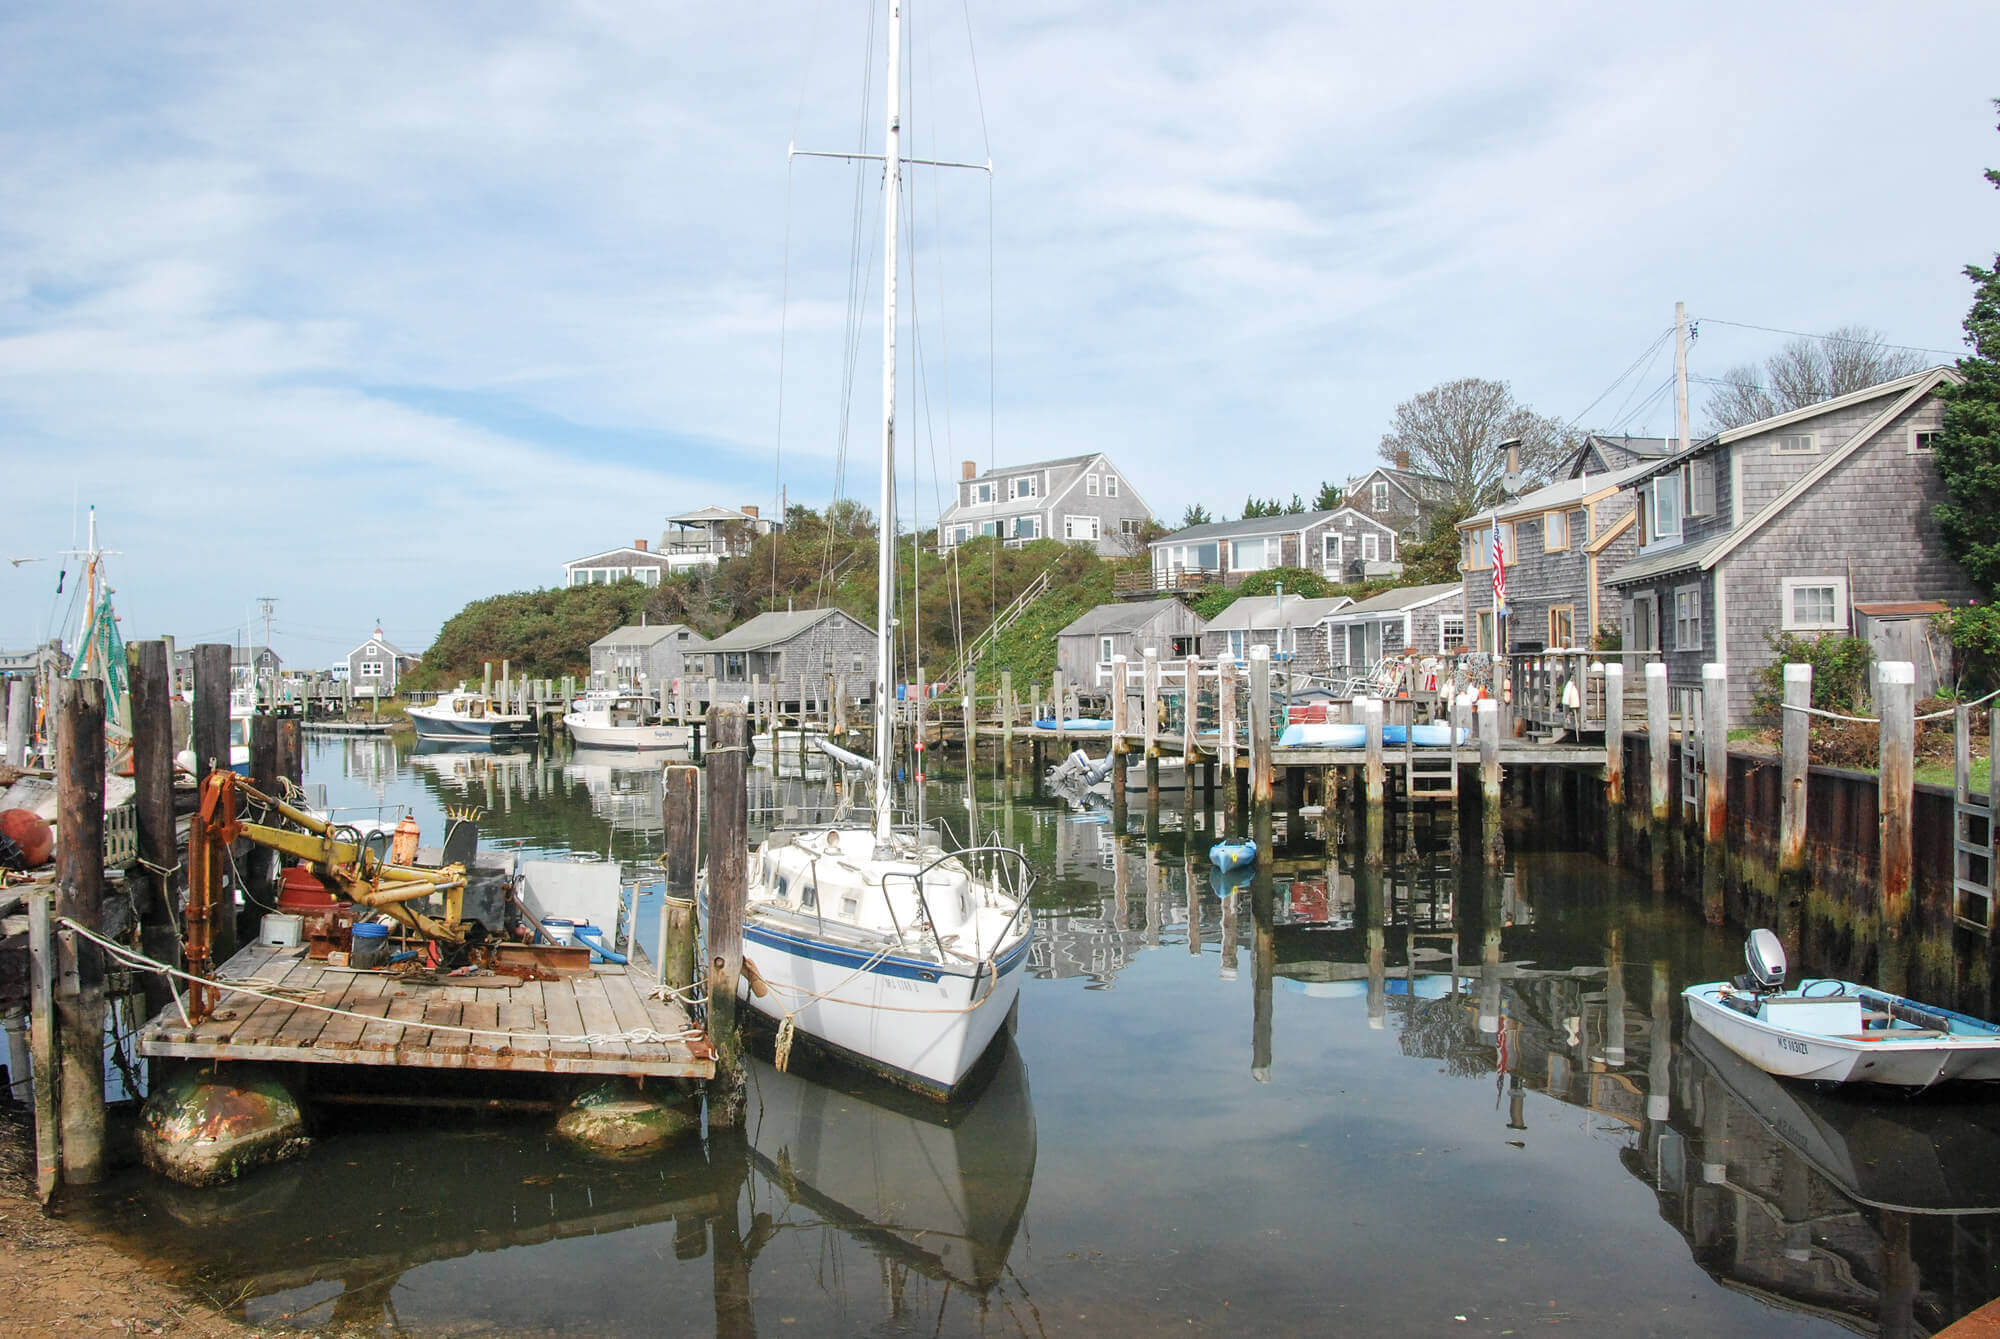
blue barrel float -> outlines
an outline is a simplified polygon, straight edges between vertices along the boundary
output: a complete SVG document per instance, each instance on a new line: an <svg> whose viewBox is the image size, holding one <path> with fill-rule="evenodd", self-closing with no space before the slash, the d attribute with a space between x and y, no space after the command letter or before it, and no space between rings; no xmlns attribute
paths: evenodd
<svg viewBox="0 0 2000 1339"><path fill-rule="evenodd" d="M381 965L389 953L389 927L386 923L362 921L352 926L349 965L356 968L371 968Z"/></svg>

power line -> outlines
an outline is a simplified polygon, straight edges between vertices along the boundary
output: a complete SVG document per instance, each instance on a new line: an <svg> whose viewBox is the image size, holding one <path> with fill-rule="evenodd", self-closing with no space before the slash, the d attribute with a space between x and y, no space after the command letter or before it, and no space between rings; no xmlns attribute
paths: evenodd
<svg viewBox="0 0 2000 1339"><path fill-rule="evenodd" d="M1600 403L1613 393L1660 349L1666 340L1672 335L1674 327L1668 326L1602 391L1582 410L1570 420L1566 427L1573 428Z"/></svg>
<svg viewBox="0 0 2000 1339"><path fill-rule="evenodd" d="M1940 355L1954 359L1963 356L1963 350L1947 350L1923 346L1915 346L1826 334L1821 334L1732 321L1710 317L1703 317L1698 319L1720 325L1769 333L1783 334L1825 342L1848 344L1864 347L1891 349Z"/></svg>

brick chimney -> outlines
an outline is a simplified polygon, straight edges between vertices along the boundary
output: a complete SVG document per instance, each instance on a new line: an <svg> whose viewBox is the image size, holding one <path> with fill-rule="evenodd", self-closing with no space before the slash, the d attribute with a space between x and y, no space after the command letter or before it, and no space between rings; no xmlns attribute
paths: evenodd
<svg viewBox="0 0 2000 1339"><path fill-rule="evenodd" d="M961 463L962 481L969 481L975 478L977 474L976 461L966 460Z"/></svg>
<svg viewBox="0 0 2000 1339"><path fill-rule="evenodd" d="M742 513L749 518L753 520L757 519L759 515L759 509L757 505L751 504L746 504L741 509Z"/></svg>
<svg viewBox="0 0 2000 1339"><path fill-rule="evenodd" d="M648 541L643 538L635 539L633 547L638 551L645 552L648 550Z"/></svg>
<svg viewBox="0 0 2000 1339"><path fill-rule="evenodd" d="M1395 467L1399 470L1408 470L1410 466L1410 457L1407 450L1398 450L1395 455Z"/></svg>

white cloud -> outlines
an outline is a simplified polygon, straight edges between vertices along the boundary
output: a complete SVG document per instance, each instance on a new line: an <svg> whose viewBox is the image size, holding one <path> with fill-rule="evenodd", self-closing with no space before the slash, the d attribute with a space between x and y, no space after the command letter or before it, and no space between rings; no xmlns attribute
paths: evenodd
<svg viewBox="0 0 2000 1339"><path fill-rule="evenodd" d="M514 10L380 3L324 9L15 5L1 21L0 436L21 497L10 549L67 544L66 497L96 498L122 547L126 609L140 627L215 628L274 591L302 627L388 618L413 643L467 597L552 579L562 557L648 533L683 503L765 498L777 439L779 322L786 324L783 446L795 500L831 478L853 341L854 491L871 496L876 329L866 316L849 331L847 291L878 301L876 189L837 164L784 161L784 146L854 147L864 42L861 14L797 2L758 14L585 2ZM981 78L974 89L958 10L912 4L910 146L917 154L983 158L982 95L996 164L991 351L983 175L913 172L918 305L934 394L951 347L952 441L936 414L936 455L985 458L989 356L1002 459L1104 447L1118 452L1157 511L1310 487L1364 465L1395 401L1451 375L1498 375L1547 412L1575 413L1687 302L1699 314L1805 329L1865 320L1910 343L1955 346L1963 262L1991 252L1995 201L1977 171L1994 158L1985 64L2000 17L1974 4L1895 28L1865 8L1696 6L1670 25L1597 7L1010 6L976 14ZM37 578L6 572L0 638L41 617ZM1762 350L1757 338L1710 325L1697 351L1710 372ZM1232 455L1226 488L1211 466L1220 442ZM850 274L850 227L866 259Z"/></svg>

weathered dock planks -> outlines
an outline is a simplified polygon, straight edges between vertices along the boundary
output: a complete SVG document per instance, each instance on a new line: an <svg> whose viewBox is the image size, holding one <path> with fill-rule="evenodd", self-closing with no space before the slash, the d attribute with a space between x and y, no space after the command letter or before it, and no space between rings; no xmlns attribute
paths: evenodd
<svg viewBox="0 0 2000 1339"><path fill-rule="evenodd" d="M300 950L251 946L236 954L219 974L226 980L289 992L318 992L309 1002L347 1012L335 1015L294 1002L231 991L203 1024L189 1029L172 1006L155 1016L138 1035L140 1055L217 1061L259 1061L546 1073L711 1078L715 1068L708 1040L692 1033L682 1005L648 996L649 982L615 966L554 981L522 983L514 987L415 982L385 974L334 969L305 958ZM650 1040L626 1040L642 1031Z"/></svg>

